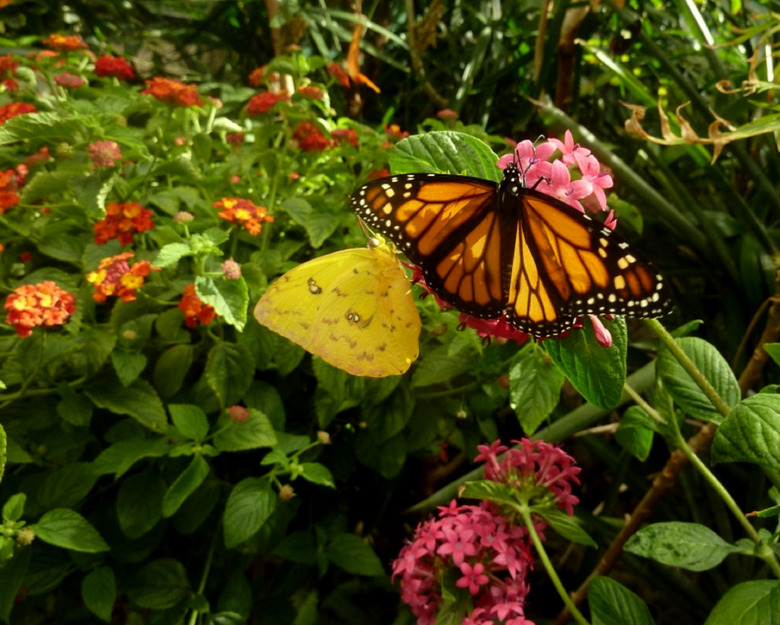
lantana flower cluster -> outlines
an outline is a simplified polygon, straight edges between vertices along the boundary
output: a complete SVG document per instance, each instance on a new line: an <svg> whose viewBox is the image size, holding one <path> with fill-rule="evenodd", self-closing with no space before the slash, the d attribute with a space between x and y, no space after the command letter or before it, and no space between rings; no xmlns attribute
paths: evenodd
<svg viewBox="0 0 780 625"><path fill-rule="evenodd" d="M459 505L454 499L449 506L439 508L437 516L418 525L411 541L403 547L393 566L393 580L400 578L401 598L409 606L419 625L434 625L439 611L446 605L442 584L455 596L454 604L446 607L464 606L461 625L534 625L525 616L524 602L529 590L527 576L533 565L528 529L518 522L519 516L486 501L476 505ZM476 460L486 462L485 478L514 488L519 502L539 507L559 508L571 515L578 500L571 492L572 484L578 484L579 469L568 454L551 444L526 438L515 442L518 446L510 450L498 441L490 445L481 445ZM534 518L535 532L543 539L544 522Z"/></svg>
<svg viewBox="0 0 780 625"><path fill-rule="evenodd" d="M213 307L202 302L196 293L195 284L188 284L185 288L182 298L177 306L185 315L184 321L187 326L191 328L201 325L209 325L216 315L216 313Z"/></svg>
<svg viewBox="0 0 780 625"><path fill-rule="evenodd" d="M133 68L127 60L121 57L117 57L110 55L104 55L96 58L94 69L95 74L100 77L115 77L121 80L131 80L135 78L135 72Z"/></svg>
<svg viewBox="0 0 780 625"><path fill-rule="evenodd" d="M128 260L136 255L132 252L126 252L101 260L97 269L87 274L87 282L93 285L96 289L92 299L98 303L104 303L108 297L114 296L119 297L124 303L134 301L138 290L143 286L145 279L154 268L147 260L139 261L129 265Z"/></svg>
<svg viewBox="0 0 780 625"><path fill-rule="evenodd" d="M147 88L140 93L150 95L160 101L171 105L184 107L195 106L202 106L203 103L197 91L197 85L193 84L186 84L180 81L161 77L154 77L153 80L146 80Z"/></svg>
<svg viewBox="0 0 780 625"><path fill-rule="evenodd" d="M212 207L220 209L218 216L225 220L238 225L254 236L259 235L262 229L262 222L270 223L274 221L274 217L270 215L265 207L255 205L251 200L240 198L224 198L214 203Z"/></svg>
<svg viewBox="0 0 780 625"><path fill-rule="evenodd" d="M54 281L46 281L41 283L18 286L7 298L4 305L7 312L6 322L14 327L19 337L24 338L30 336L34 328L40 326L56 326L65 324L74 313L76 308L76 301L74 295L59 287Z"/></svg>
<svg viewBox="0 0 780 625"><path fill-rule="evenodd" d="M19 165L16 170L11 169L4 171L0 171L0 215L4 214L8 209L12 208L18 204L20 200L18 192L19 187L23 184L27 168L23 165Z"/></svg>
<svg viewBox="0 0 780 625"><path fill-rule="evenodd" d="M93 225L95 236L95 244L102 245L112 239L116 239L123 245L130 245L134 239L134 234L144 232L155 228L152 218L154 214L151 210L143 208L138 202L121 203L111 202L106 205L106 217Z"/></svg>

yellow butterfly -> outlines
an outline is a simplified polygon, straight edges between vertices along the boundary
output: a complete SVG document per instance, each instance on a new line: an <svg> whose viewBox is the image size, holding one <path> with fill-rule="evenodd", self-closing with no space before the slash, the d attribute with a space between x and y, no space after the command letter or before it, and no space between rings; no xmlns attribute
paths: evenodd
<svg viewBox="0 0 780 625"><path fill-rule="evenodd" d="M394 252L384 241L371 237L367 249L353 249L343 250L311 260L289 271L272 284L256 305L254 314L259 323L294 342L333 365L354 375L377 377L403 374L418 355L421 322L410 288L410 282Z"/></svg>

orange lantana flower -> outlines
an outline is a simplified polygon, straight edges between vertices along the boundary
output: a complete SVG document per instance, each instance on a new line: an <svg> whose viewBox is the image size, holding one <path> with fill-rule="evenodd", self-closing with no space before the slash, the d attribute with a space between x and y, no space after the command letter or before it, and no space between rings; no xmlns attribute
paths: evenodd
<svg viewBox="0 0 780 625"><path fill-rule="evenodd" d="M35 326L48 326L63 325L75 311L76 304L74 295L62 289L54 281L46 281L41 283L21 286L15 289L7 298L4 307L8 312L6 322L15 328L19 337L24 338L28 337Z"/></svg>
<svg viewBox="0 0 780 625"><path fill-rule="evenodd" d="M289 95L287 90L282 90L278 92L267 91L255 95L249 100L247 110L248 115L252 116L267 113L277 102L284 101L289 101Z"/></svg>
<svg viewBox="0 0 780 625"><path fill-rule="evenodd" d="M185 314L185 324L189 327L196 327L198 324L207 325L215 318L216 313L212 306L203 303L197 295L194 284L189 284L185 287L183 296L177 307Z"/></svg>
<svg viewBox="0 0 780 625"><path fill-rule="evenodd" d="M101 260L98 269L87 274L87 281L97 288L92 298L99 303L104 303L109 296L116 296L121 298L124 303L136 300L136 292L143 284L151 270L159 270L159 268L152 267L149 261L139 261L130 266L126 260L134 256L133 252L125 252L118 255Z"/></svg>
<svg viewBox="0 0 780 625"><path fill-rule="evenodd" d="M123 246L132 243L134 233L139 233L153 229L154 225L152 219L153 211L143 208L138 202L122 203L112 202L106 205L106 217L94 224L93 229L95 233L95 243L101 245L112 239L116 238Z"/></svg>
<svg viewBox="0 0 780 625"><path fill-rule="evenodd" d="M268 214L267 209L261 206L257 206L249 200L241 198L224 198L214 203L212 207L221 209L218 216L230 222L235 223L242 227L253 235L258 235L262 229L262 222L266 222L270 223L274 221L274 217Z"/></svg>
<svg viewBox="0 0 780 625"><path fill-rule="evenodd" d="M5 122L14 117L24 114L36 112L37 108L32 104L21 102L12 102L7 104L0 106L0 125L4 124Z"/></svg>
<svg viewBox="0 0 780 625"><path fill-rule="evenodd" d="M48 38L43 41L43 44L54 50L67 51L72 51L89 48L87 45L79 35L69 35L51 34Z"/></svg>
<svg viewBox="0 0 780 625"><path fill-rule="evenodd" d="M203 104L197 91L197 85L193 84L186 84L180 81L168 79L161 77L155 77L151 80L146 80L147 88L140 93L151 95L160 101L173 105L184 106L202 106Z"/></svg>

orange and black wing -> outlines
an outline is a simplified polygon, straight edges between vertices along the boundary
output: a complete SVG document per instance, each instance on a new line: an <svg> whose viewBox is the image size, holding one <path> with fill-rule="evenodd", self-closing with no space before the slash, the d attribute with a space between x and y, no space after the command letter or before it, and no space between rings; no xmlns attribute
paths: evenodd
<svg viewBox="0 0 780 625"><path fill-rule="evenodd" d="M372 181L359 189L351 198L353 208L369 227L390 238L411 261L420 267L428 286L444 300L461 311L480 318L500 317L506 307L503 283L501 227L497 210L497 183L476 178L439 174L404 174Z"/></svg>
<svg viewBox="0 0 780 625"><path fill-rule="evenodd" d="M512 226L513 232L502 236L514 239L511 258L503 261L512 267L509 274L506 315L509 321L519 329L535 336L553 336L570 327L577 317L588 314L613 314L640 317L660 316L670 311L671 303L666 294L663 279L648 263L641 261L620 236L590 217L555 198L530 189L525 189L517 196L508 199L519 204L511 211L501 211L520 215Z"/></svg>

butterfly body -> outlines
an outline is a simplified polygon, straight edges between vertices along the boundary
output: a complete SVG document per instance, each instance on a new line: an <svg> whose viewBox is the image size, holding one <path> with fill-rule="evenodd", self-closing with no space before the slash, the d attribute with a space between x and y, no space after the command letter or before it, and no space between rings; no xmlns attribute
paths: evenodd
<svg viewBox="0 0 780 625"><path fill-rule="evenodd" d="M343 250L313 259L294 268L272 284L257 304L254 314L258 322L296 343L330 363L355 375L378 377L403 374L417 357L421 321L411 293L408 279L394 252L386 244L374 239L366 249Z"/></svg>
<svg viewBox="0 0 780 625"><path fill-rule="evenodd" d="M571 327L577 318L586 314L623 314L636 317L663 316L670 308L662 277L649 264L642 261L618 235L595 220L554 197L524 186L521 172L510 163L500 183L471 177L440 174L405 174L371 181L352 196L352 207L368 226L390 238L411 261L420 267L428 287L456 309L478 318L493 319L505 314L510 323L523 332L539 337L556 335Z"/></svg>

